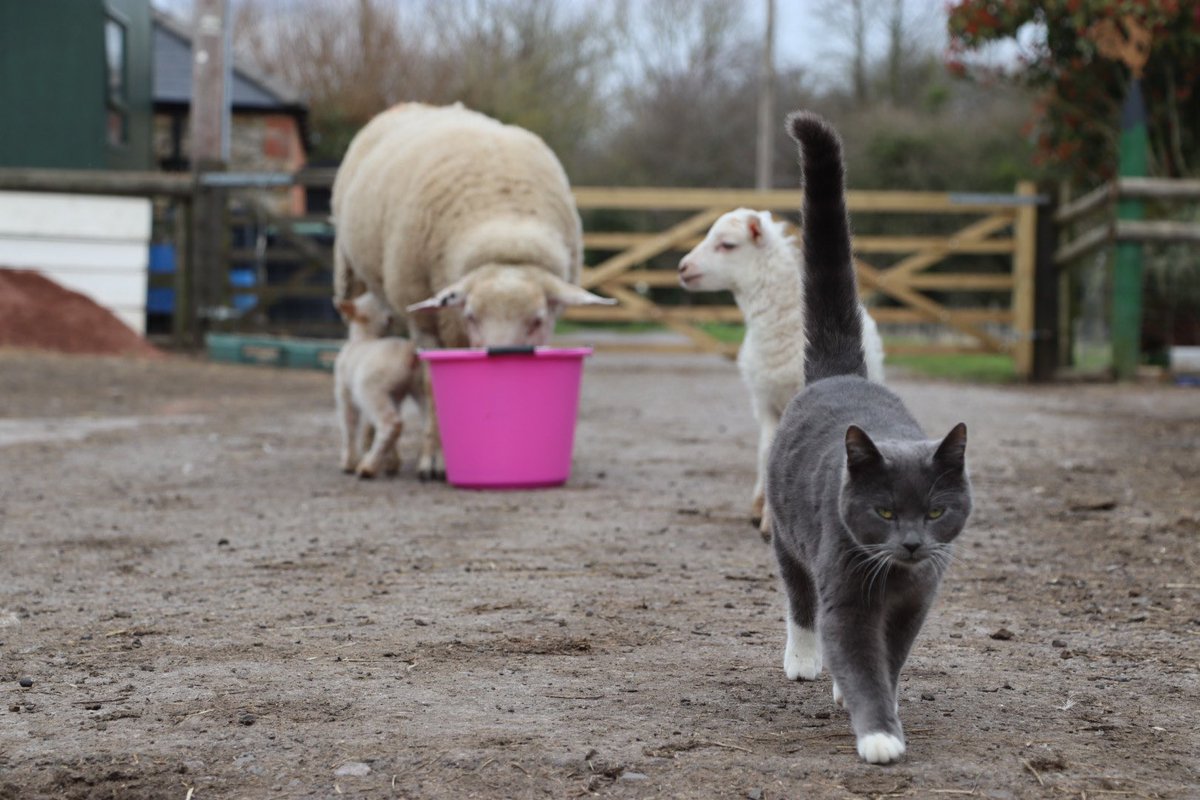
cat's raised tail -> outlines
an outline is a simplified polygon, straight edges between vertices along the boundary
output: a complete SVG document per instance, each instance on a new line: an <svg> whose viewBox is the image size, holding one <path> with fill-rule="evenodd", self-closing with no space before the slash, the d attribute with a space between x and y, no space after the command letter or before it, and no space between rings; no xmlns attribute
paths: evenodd
<svg viewBox="0 0 1200 800"><path fill-rule="evenodd" d="M841 142L837 132L819 116L804 110L789 115L786 128L799 146L803 181L803 269L805 304L805 383L810 384L821 379L842 375L866 376L861 315L850 243L850 228L845 204L844 169Z"/></svg>

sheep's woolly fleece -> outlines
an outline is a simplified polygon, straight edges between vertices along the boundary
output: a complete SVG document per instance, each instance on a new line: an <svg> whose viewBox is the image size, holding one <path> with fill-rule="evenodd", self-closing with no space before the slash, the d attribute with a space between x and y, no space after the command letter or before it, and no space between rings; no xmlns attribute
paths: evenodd
<svg viewBox="0 0 1200 800"><path fill-rule="evenodd" d="M438 107L404 103L374 118L356 137L345 157L334 185L333 210L338 232L339 263L336 291L340 298L351 292L346 268L380 294L398 311L428 297L475 268L488 263L536 265L571 283L577 283L582 263L582 230L566 175L551 149L536 135L458 106Z"/></svg>

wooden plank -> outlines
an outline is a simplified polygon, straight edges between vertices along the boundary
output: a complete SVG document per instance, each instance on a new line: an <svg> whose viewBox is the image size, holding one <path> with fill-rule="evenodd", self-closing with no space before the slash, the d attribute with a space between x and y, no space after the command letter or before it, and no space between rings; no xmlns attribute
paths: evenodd
<svg viewBox="0 0 1200 800"><path fill-rule="evenodd" d="M1013 287L1013 277L1008 274L982 273L936 273L916 275L898 280L891 279L888 272L883 272L884 279L893 285L922 289L953 290L1007 291ZM673 270L658 269L654 270L631 270L622 274L612 280L623 285L632 286L642 284L654 288L678 288L679 284L677 272Z"/></svg>
<svg viewBox="0 0 1200 800"><path fill-rule="evenodd" d="M726 211L741 207L771 210L799 210L802 200L801 190L704 189L637 187L577 187L572 190L578 207L582 209L604 208L642 210L694 210L716 207ZM928 192L851 190L846 193L847 208L852 213L889 212L900 213L991 214L1004 205L1002 196L999 202L979 202L965 201L951 193Z"/></svg>
<svg viewBox="0 0 1200 800"><path fill-rule="evenodd" d="M1007 274L938 273L915 275L900 281L887 281L893 285L905 286L925 290L951 290L1006 291L1012 289L1014 284L1014 276Z"/></svg>
<svg viewBox="0 0 1200 800"><path fill-rule="evenodd" d="M1137 177L1120 177L1117 182L1117 193L1122 198L1169 199L1178 199L1195 200L1200 199L1200 179L1159 178Z"/></svg>
<svg viewBox="0 0 1200 800"><path fill-rule="evenodd" d="M985 348L964 346L939 345L890 344L886 348L886 355L891 356L920 355L955 355L984 354L994 352Z"/></svg>
<svg viewBox="0 0 1200 800"><path fill-rule="evenodd" d="M1011 254L1015 248L1015 240L1010 238L975 241L956 241L944 237L862 236L853 238L852 248L855 252L867 254L881 253L898 254L912 253L933 248L943 248L947 253L966 254ZM646 242L656 234L649 233L622 232L585 232L583 238L584 248L594 250L621 250ZM668 249L687 253L703 240L703 236L696 236L676 242Z"/></svg>
<svg viewBox="0 0 1200 800"><path fill-rule="evenodd" d="M1037 241L1037 206L1023 206L1017 210L1016 235L1019 244L1013 258L1012 306L1014 314L1013 329L1016 341L1013 346L1014 368L1018 378L1027 379L1032 375L1034 334L1034 288ZM1023 181L1018 184L1017 192L1022 195L1031 196L1037 192L1033 182Z"/></svg>
<svg viewBox="0 0 1200 800"><path fill-rule="evenodd" d="M1007 324L1013 321L1013 312L1008 309L960 309L956 308L948 312L948 318L956 322L972 324L985 323ZM930 322L927 313L910 308L888 307L877 307L868 309L870 316L879 324L919 324Z"/></svg>
<svg viewBox="0 0 1200 800"><path fill-rule="evenodd" d="M1200 242L1200 223L1166 220L1117 220L1115 238L1120 241L1164 242L1176 243L1181 242Z"/></svg>
<svg viewBox="0 0 1200 800"><path fill-rule="evenodd" d="M633 309L651 315L651 319L662 322L668 328L684 335L691 339L695 347L702 351L729 355L731 347L706 332L689 324L671 318L663 313L662 309L636 293L614 283L609 283L601 287L603 291L618 300L621 304ZM737 348L732 347L734 354Z"/></svg>
<svg viewBox="0 0 1200 800"><path fill-rule="evenodd" d="M906 287L884 283L880 279L881 271L860 260L855 260L860 279L869 287L877 288L901 302L925 313L932 322L940 322L976 338L983 343L986 348L994 352L1005 352L1007 348L1004 342L981 328L976 324L953 319L950 311L942 305Z"/></svg>
<svg viewBox="0 0 1200 800"><path fill-rule="evenodd" d="M892 281L902 279L924 270L943 260L952 251L948 248L956 243L977 242L985 239L990 235L1011 225L1014 217L1011 212L995 213L960 230L945 240L935 244L928 249L902 260L882 273L882 281Z"/></svg>
<svg viewBox="0 0 1200 800"><path fill-rule="evenodd" d="M1059 225L1067 225L1088 214L1111 203L1115 198L1116 187L1111 183L1106 183L1078 198L1061 206L1054 216L1054 221Z"/></svg>
<svg viewBox="0 0 1200 800"><path fill-rule="evenodd" d="M1114 237L1114 224L1110 221L1106 221L1058 248L1054 255L1054 263L1061 268L1072 261L1109 243Z"/></svg>
<svg viewBox="0 0 1200 800"><path fill-rule="evenodd" d="M568 308L564 314L565 319L581 322L641 322L660 321L666 319L689 323L741 323L743 319L741 312L736 306L655 306L657 312L620 306L579 306Z"/></svg>
<svg viewBox="0 0 1200 800"><path fill-rule="evenodd" d="M694 354L698 351L694 344L650 342L627 342L605 341L592 344L592 348L598 352L652 354ZM720 354L732 357L736 355L736 347L726 346L731 351Z"/></svg>
<svg viewBox="0 0 1200 800"><path fill-rule="evenodd" d="M18 168L0 168L0 190L89 194L147 196L156 195L189 197L193 188L193 177L189 174L146 171L116 171Z"/></svg>
<svg viewBox="0 0 1200 800"><path fill-rule="evenodd" d="M946 253L965 254L1008 254L1014 252L1015 240L1010 238L998 239L960 239L956 236L947 238L941 237L864 236L855 238L852 243L852 249L859 253L914 253L919 251L940 250Z"/></svg>
<svg viewBox="0 0 1200 800"><path fill-rule="evenodd" d="M686 219L641 244L612 257L590 269L584 269L581 281L582 287L590 289L606 282L632 267L645 261L665 251L677 242L692 236L705 229L724 212L720 208L709 208Z"/></svg>

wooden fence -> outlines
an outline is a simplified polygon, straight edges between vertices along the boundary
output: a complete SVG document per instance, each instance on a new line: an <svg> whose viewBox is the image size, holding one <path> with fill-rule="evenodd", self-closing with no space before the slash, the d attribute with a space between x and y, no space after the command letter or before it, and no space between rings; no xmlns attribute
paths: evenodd
<svg viewBox="0 0 1200 800"><path fill-rule="evenodd" d="M1037 197L1033 184L1021 183L1013 195L849 191L846 202L857 227L866 230L863 219L893 218L891 227L928 230L933 219L950 231L941 235L860 235L854 241L860 287L880 324L933 324L953 336L950 345L889 345L889 351L1011 353L1019 376L1032 374ZM254 287L260 306L290 297L329 297L330 250L305 231L321 218L290 218L275 214L246 190L296 185L329 187L333 171L313 170L293 175L249 173L207 173L200 176L43 170L0 170L0 188L155 195L175 204L175 236L181 267L174 280L178 307L188 310L180 315L214 318L207 306L234 291L227 285L211 289L214 274L224 283L230 261L301 263L282 284ZM575 198L582 213L605 211L673 217L663 229L637 232L587 228L584 236L590 264L583 272L583 285L617 299L618 306L572 308L566 318L584 322L654 322L687 337L683 345L640 345L640 349L676 349L733 354L737 348L714 337L704 326L713 322L741 322L741 314L734 305L672 305L653 302L652 290L677 286L677 256L693 247L717 217L736 207L796 213L802 200L799 190L757 190L575 187ZM273 232L270 247L218 249L220 223L209 218L213 207L229 209L231 197L242 214L252 214ZM187 338L187 321L176 323L176 336ZM953 306L945 298L955 294Z"/></svg>
<svg viewBox="0 0 1200 800"><path fill-rule="evenodd" d="M941 236L915 235L858 236L853 240L860 287L867 300L883 296L894 302L872 308L872 314L879 323L934 323L961 336L962 344L891 347L912 352L977 352L1012 353L1018 375L1029 376L1032 366L1034 269L1035 265L1037 196L1032 183L1021 183L1013 195L849 191L847 207L856 220L865 215L955 218L955 231ZM664 269L643 268L650 260L669 251L689 251L718 216L737 207L792 212L799 208L801 196L798 190L772 191L576 187L574 196L581 211L604 209L688 212L686 218L657 233L585 232L585 247L591 252L612 253L584 270L582 284L619 300L618 306L571 308L567 319L617 322L656 321L690 339L684 348L729 353L737 350L704 331L704 323L741 321L737 306L666 306L653 303L638 290L678 285L674 265ZM930 294L947 292L988 293L995 301L976 307L949 306ZM951 272L935 269L952 256L989 256L992 269ZM1001 270L995 270L996 256L1003 256Z"/></svg>
<svg viewBox="0 0 1200 800"><path fill-rule="evenodd" d="M1200 245L1200 222L1173 219L1143 219L1147 212L1142 203L1153 204L1155 214L1166 217L1174 207L1200 202L1200 180L1133 177L1121 177L1059 206L1053 213L1055 247L1052 260L1057 286L1048 286L1046 294L1055 293L1061 305L1056 314L1058 350L1054 357L1058 363L1070 364L1072 322L1076 316L1072 303L1073 268L1087 258L1110 248L1126 248L1133 258L1112 267L1114 273L1132 267L1133 272L1124 281L1127 291L1118 290L1115 276L1111 282L1108 313L1110 318L1111 372L1121 379L1134 378L1140 361L1143 324L1141 250L1143 245L1185 243Z"/></svg>

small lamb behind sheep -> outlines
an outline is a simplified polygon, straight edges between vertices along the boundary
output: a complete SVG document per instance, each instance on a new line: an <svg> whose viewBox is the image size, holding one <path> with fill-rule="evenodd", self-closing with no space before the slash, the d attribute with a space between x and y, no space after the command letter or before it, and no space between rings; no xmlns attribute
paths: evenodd
<svg viewBox="0 0 1200 800"><path fill-rule="evenodd" d="M564 169L548 146L534 134L456 105L440 107L407 102L380 113L355 136L338 171L333 188L332 207L337 230L335 246L335 299L344 300L368 288L406 320L411 339L421 348L546 345L558 315L569 305L615 302L577 287L582 265L582 227ZM440 442L434 414L427 415L419 474L424 478L442 475Z"/></svg>
<svg viewBox="0 0 1200 800"><path fill-rule="evenodd" d="M752 504L752 518L765 534L769 531L769 515L765 507L766 462L778 422L789 401L803 388L805 339L801 255L792 237L787 236L784 223L773 219L770 213L741 208L723 215L713 225L704 240L682 259L679 266L680 282L690 292L731 290L745 320L746 334L738 356L739 368L752 396L754 411L760 426L757 475ZM883 382L883 347L875 323L863 309L864 348L869 379Z"/></svg>
<svg viewBox="0 0 1200 800"><path fill-rule="evenodd" d="M342 436L341 466L344 472L357 474L361 478L372 478L382 469L389 475L399 471L398 441L403 427L399 410L403 399L410 395L420 402L420 370L415 348L409 340L384 336L391 320L386 307L369 291L350 301L340 301L337 308L349 327L348 340L338 354L334 363L335 395ZM360 459L357 452L360 444L369 451Z"/></svg>

